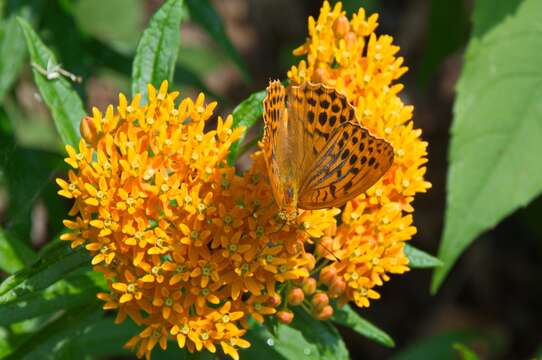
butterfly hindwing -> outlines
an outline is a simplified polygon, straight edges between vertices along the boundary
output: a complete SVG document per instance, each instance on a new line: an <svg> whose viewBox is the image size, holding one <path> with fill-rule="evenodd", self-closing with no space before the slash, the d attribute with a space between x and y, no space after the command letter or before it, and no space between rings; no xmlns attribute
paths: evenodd
<svg viewBox="0 0 542 360"><path fill-rule="evenodd" d="M304 179L300 190L299 207L306 209L318 209L318 208L339 206L364 192L374 185L389 168L393 161L393 148L389 143L370 134L368 130L355 123L347 122L336 129L328 146L314 164Z"/></svg>

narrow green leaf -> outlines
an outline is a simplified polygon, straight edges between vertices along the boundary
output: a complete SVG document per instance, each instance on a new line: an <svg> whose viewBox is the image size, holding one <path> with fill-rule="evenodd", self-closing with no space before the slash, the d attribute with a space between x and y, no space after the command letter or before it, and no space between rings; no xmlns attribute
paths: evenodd
<svg viewBox="0 0 542 360"><path fill-rule="evenodd" d="M448 189L444 231L439 251L439 257L445 264L435 270L431 291L436 291L459 256L478 235L494 226L502 219L520 207L525 206L542 191L542 170L539 159L542 149L542 101L540 103L542 78L542 38L539 30L542 26L542 2L538 0L525 0L519 7L517 13L496 26L481 38L472 40L467 50L464 68L458 84L449 156Z"/></svg>
<svg viewBox="0 0 542 360"><path fill-rule="evenodd" d="M27 264L32 261L35 260L36 256L32 249L27 245L18 239L15 238L10 234L0 228L0 269L10 274L20 270Z"/></svg>
<svg viewBox="0 0 542 360"><path fill-rule="evenodd" d="M453 348L459 353L461 360L479 360L479 358L476 353L464 345L460 343L454 343Z"/></svg>
<svg viewBox="0 0 542 360"><path fill-rule="evenodd" d="M80 248L74 251L64 242L58 241L51 247L49 251L42 255L39 260L29 267L18 272L4 280L0 285L0 305L17 300L23 297L49 287L50 285L63 278L72 271L90 264L90 257L84 248Z"/></svg>
<svg viewBox="0 0 542 360"><path fill-rule="evenodd" d="M431 255L408 244L405 243L404 252L407 257L409 261L409 268L430 268L442 266L442 262L437 258Z"/></svg>
<svg viewBox="0 0 542 360"><path fill-rule="evenodd" d="M15 16L12 15L4 20L1 25L0 44L0 54L4 54L0 58L0 102L4 97L17 77L22 66L26 53L26 49L24 36L18 24Z"/></svg>
<svg viewBox="0 0 542 360"><path fill-rule="evenodd" d="M96 301L95 295L99 291L105 288L105 282L102 275L96 272L89 272L80 274L73 274L61 280L56 282L42 291L35 291L25 296L18 296L14 301L3 303L0 307L0 326L7 325L27 319L61 310L65 310L84 305Z"/></svg>
<svg viewBox="0 0 542 360"><path fill-rule="evenodd" d="M246 128L246 130L239 140L231 145L228 160L231 166L234 163L237 156L237 152L241 143L242 143L249 128L255 124L258 120L262 118L263 112L263 101L266 95L266 91L264 90L252 94L235 108L232 113L233 119L233 128L242 126Z"/></svg>
<svg viewBox="0 0 542 360"><path fill-rule="evenodd" d="M204 28L209 34L224 50L228 56L234 63L240 71L246 83L250 81L250 76L246 65L237 51L231 42L226 32L221 18L212 5L209 0L187 0L186 2L190 13L190 17Z"/></svg>
<svg viewBox="0 0 542 360"><path fill-rule="evenodd" d="M73 89L69 81L61 77L50 80L36 68L47 69L48 64L57 65L58 63L53 53L43 43L28 23L22 18L17 19L23 31L32 63L34 80L40 92L41 96L52 114L56 127L63 143L77 147L79 142L79 126L81 119L85 116L85 112L82 101L78 95Z"/></svg>
<svg viewBox="0 0 542 360"><path fill-rule="evenodd" d="M354 310L348 305L346 305L342 308L335 310L331 320L339 324L350 328L365 337L387 347L394 347L395 344L392 338L386 333L368 321L364 319Z"/></svg>
<svg viewBox="0 0 542 360"><path fill-rule="evenodd" d="M10 360L51 359L73 358L72 353L73 350L72 345L73 340L85 335L84 334L86 329L99 320L102 316L103 312L96 303L82 308L75 308L67 312L40 331L30 337L6 358Z"/></svg>
<svg viewBox="0 0 542 360"><path fill-rule="evenodd" d="M143 33L139 42L133 63L132 72L132 94L139 93L143 94L143 99L147 100L147 86L149 83L157 87L165 80L172 81L177 57L180 45L180 29L181 21L187 17L183 0L168 0L153 16L150 21L148 26Z"/></svg>

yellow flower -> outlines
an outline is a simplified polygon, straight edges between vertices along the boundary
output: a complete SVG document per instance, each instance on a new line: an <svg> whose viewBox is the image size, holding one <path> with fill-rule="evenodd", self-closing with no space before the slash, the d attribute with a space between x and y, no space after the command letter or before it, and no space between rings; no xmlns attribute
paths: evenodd
<svg viewBox="0 0 542 360"><path fill-rule="evenodd" d="M75 200L71 214L76 220L66 220L65 225L72 231L62 236L74 246L84 245L93 256L94 270L104 273L111 293L98 295L105 303L104 308L118 311L118 322L129 317L146 328L128 342L127 347L136 349L138 356L149 356L156 344L166 347L168 337L176 338L178 345L192 351L204 349L215 351L218 344L225 353L234 358L238 357L237 349L250 345L242 337L246 331L239 328L252 316L260 321L276 312L277 304L269 301L276 294L278 285L308 277L308 263L304 244L321 237L328 227L335 228L337 210L304 211L294 226L286 226L277 216L278 211L265 176L264 163L260 152L253 156L256 165L243 175L237 175L226 159L231 144L241 136L243 128L232 129L233 117L218 118L216 130L205 131L205 125L212 115L217 103L206 104L204 96L200 93L195 102L187 98L176 103L179 92L169 92L165 81L158 90L149 85L149 103L142 105L138 95L130 102L121 93L118 107L108 106L104 116L97 108L83 120L84 137L79 144L79 152L69 146L67 162L74 168L69 174L69 182L59 179L60 195Z"/></svg>
<svg viewBox="0 0 542 360"><path fill-rule="evenodd" d="M294 55L306 55L306 59L290 69L288 76L293 83L299 84L305 81L322 82L345 94L350 102L356 109L356 115L362 126L391 143L395 150L394 164L382 179L364 194L347 204L342 215L342 222L333 238L332 252L340 261L330 255L326 256L347 284L347 290L340 299L342 303L352 300L359 306L369 306L369 299L376 299L380 296L372 288L383 284L389 277L389 273L402 273L408 270L408 261L403 252L403 244L415 234L416 230L412 225L412 202L416 193L424 192L432 185L424 180L427 143L420 139L421 131L413 128L412 117L413 107L404 104L398 94L404 86L394 82L408 70L403 65L403 58L395 56L400 48L392 44L392 38L387 35L376 36L378 14L367 17L363 8L349 20L345 15L340 1L332 8L326 0L322 6L318 19L309 18L309 36L306 42L294 51Z"/></svg>

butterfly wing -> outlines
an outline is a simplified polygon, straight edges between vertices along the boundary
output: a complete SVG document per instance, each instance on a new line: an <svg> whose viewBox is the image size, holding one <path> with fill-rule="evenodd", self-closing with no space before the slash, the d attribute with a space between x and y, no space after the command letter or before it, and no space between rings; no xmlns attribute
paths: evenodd
<svg viewBox="0 0 542 360"><path fill-rule="evenodd" d="M388 170L393 161L393 148L389 143L370 134L368 130L358 125L354 108L347 102L346 97L333 89L320 84L305 83L301 86L290 86L288 93L288 113L290 120L300 128L298 141L302 141L302 159L299 170L303 175L299 189L298 207L305 209L316 209L343 205L347 201L366 191Z"/></svg>

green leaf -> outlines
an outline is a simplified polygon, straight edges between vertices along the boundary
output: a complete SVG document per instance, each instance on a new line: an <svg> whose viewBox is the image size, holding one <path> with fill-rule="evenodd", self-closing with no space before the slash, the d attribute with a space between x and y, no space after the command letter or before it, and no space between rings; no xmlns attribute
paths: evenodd
<svg viewBox="0 0 542 360"><path fill-rule="evenodd" d="M75 251L69 248L66 242L57 241L41 256L39 260L29 267L18 272L4 280L0 285L0 305L15 301L23 297L44 289L59 280L63 278L72 271L90 264L90 257L84 248L80 248Z"/></svg>
<svg viewBox="0 0 542 360"><path fill-rule="evenodd" d="M246 83L250 81L250 76L246 65L237 51L231 42L225 30L224 25L220 16L209 1L210 0L187 0L186 2L192 19L203 27L209 34L224 50L228 56L234 63L240 71Z"/></svg>
<svg viewBox="0 0 542 360"><path fill-rule="evenodd" d="M239 146L243 141L248 129L256 123L263 116L263 101L266 96L266 91L264 90L252 94L234 109L232 114L233 118L233 123L232 128L236 128L242 126L246 128L246 130L238 141L231 145L228 157L228 161L232 166L237 157L237 153Z"/></svg>
<svg viewBox="0 0 542 360"><path fill-rule="evenodd" d="M251 342L251 347L240 351L241 358L254 359L271 359L284 360L301 358L310 360L331 359L347 359L349 354L342 351L335 356L329 349L324 349L313 339L308 339L303 332L286 325L281 324L277 326L275 335L273 335L263 325L255 324L246 335L247 339Z"/></svg>
<svg viewBox="0 0 542 360"><path fill-rule="evenodd" d="M480 39L473 39L467 50L463 72L458 83L449 156L448 189L444 231L438 257L444 262L443 266L436 269L432 283L432 292L436 291L459 256L475 238L520 207L525 206L542 191L542 170L539 159L542 149L542 101L540 103L542 78L542 38L539 31L542 26L542 2L538 0L525 0L518 9L517 13L495 27Z"/></svg>
<svg viewBox="0 0 542 360"><path fill-rule="evenodd" d="M0 102L4 97L17 77L22 66L26 53L26 49L24 37L14 15L13 15L3 21L1 25L0 46L0 54L9 55L9 56L0 56Z"/></svg>
<svg viewBox="0 0 542 360"><path fill-rule="evenodd" d="M460 343L454 343L453 348L460 354L460 358L463 360L479 360L479 358L476 353L464 345Z"/></svg>
<svg viewBox="0 0 542 360"><path fill-rule="evenodd" d="M473 27L472 32L472 37L476 37L478 38L482 36L488 31L501 22L509 15L514 13L519 5L524 0L476 0L472 16Z"/></svg>
<svg viewBox="0 0 542 360"><path fill-rule="evenodd" d="M32 63L34 64L33 71L34 80L44 101L52 114L57 130L63 142L77 148L80 136L79 131L79 125L81 120L86 114L81 100L68 81L61 77L49 81L46 76L38 71L37 66L46 70L49 62L54 65L58 64L53 53L43 43L28 23L23 18L18 18L19 23L23 31Z"/></svg>
<svg viewBox="0 0 542 360"><path fill-rule="evenodd" d="M132 72L132 94L141 93L145 101L147 98L147 86L149 83L158 88L163 80L172 81L177 57L180 45L180 25L182 20L186 18L186 12L182 0L168 0L153 16L150 21L148 26L143 33L139 42L133 63Z"/></svg>
<svg viewBox="0 0 542 360"><path fill-rule="evenodd" d="M338 331L330 321L320 321L315 319L303 309L295 309L294 314L295 314L294 319L290 326L296 330L300 331L306 341L316 346L320 358L331 359L348 359L349 357L348 351L345 344Z"/></svg>
<svg viewBox="0 0 542 360"><path fill-rule="evenodd" d="M61 280L56 282L42 291L35 291L25 296L18 296L16 300L4 303L0 307L0 326L7 325L27 319L61 310L65 310L84 305L96 301L95 294L106 287L103 277L100 273L91 272L80 274L73 274Z"/></svg>
<svg viewBox="0 0 542 360"><path fill-rule="evenodd" d="M35 259L36 256L32 249L22 242L12 236L2 229L0 227L0 269L10 274L20 270L27 264Z"/></svg>
<svg viewBox="0 0 542 360"><path fill-rule="evenodd" d="M394 347L395 344L392 338L386 333L368 321L364 319L354 310L347 304L343 307L335 310L331 320L339 324L352 329L359 334L387 347Z"/></svg>
<svg viewBox="0 0 542 360"><path fill-rule="evenodd" d="M461 331L452 331L424 338L424 339L414 344L395 354L391 358L391 360L410 360L427 359L452 360L456 358L452 348L452 344L459 342L463 343L479 339L481 336L479 332L470 330L465 330Z"/></svg>
<svg viewBox="0 0 542 360"><path fill-rule="evenodd" d="M96 304L92 304L85 307L72 309L68 311L40 331L30 337L24 342L13 352L5 359L13 360L48 359L70 359L74 358L72 344L73 340L78 338L84 336L85 330L101 318L103 312Z"/></svg>
<svg viewBox="0 0 542 360"><path fill-rule="evenodd" d="M442 262L437 258L431 255L408 244L405 243L404 252L407 257L409 261L409 268L430 268L442 266Z"/></svg>

